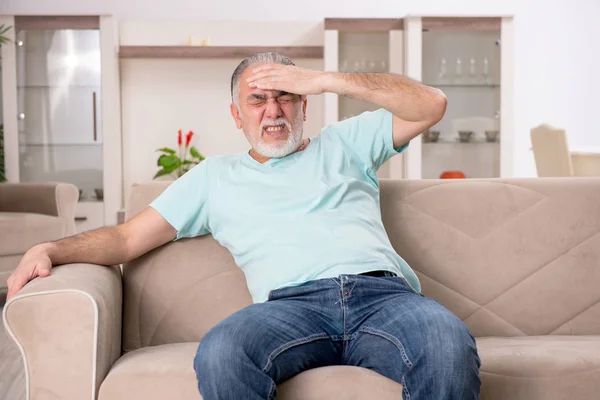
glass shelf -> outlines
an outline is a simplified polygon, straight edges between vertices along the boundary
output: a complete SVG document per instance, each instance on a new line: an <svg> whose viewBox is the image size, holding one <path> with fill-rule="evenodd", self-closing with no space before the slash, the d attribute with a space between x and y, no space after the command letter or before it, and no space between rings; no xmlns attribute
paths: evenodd
<svg viewBox="0 0 600 400"><path fill-rule="evenodd" d="M473 87L482 88L498 88L501 86L498 84L490 84L466 83L462 84L456 83L424 83L425 85L433 87L446 87L469 88Z"/></svg>

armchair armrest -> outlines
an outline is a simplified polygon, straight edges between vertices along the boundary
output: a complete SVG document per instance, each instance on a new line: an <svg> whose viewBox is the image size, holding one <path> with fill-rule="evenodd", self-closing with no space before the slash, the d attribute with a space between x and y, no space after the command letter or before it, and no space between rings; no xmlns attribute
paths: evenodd
<svg viewBox="0 0 600 400"><path fill-rule="evenodd" d="M121 352L122 300L122 282L119 268L88 264L69 264L54 268L50 277L34 279L5 305L3 313L4 325L8 335L18 346L24 361L26 381L26 399L47 398L57 398L69 400L95 399L101 384L112 365L119 357Z"/></svg>
<svg viewBox="0 0 600 400"><path fill-rule="evenodd" d="M71 235L75 233L74 217L75 213L75 209L79 196L78 188L75 185L67 183L4 183L0 185L0 212L8 212L35 213L61 217L66 219L69 222L67 231L67 235Z"/></svg>
<svg viewBox="0 0 600 400"><path fill-rule="evenodd" d="M574 176L580 177L589 176L597 177L600 176L600 147L596 152L588 151L572 151L571 154Z"/></svg>

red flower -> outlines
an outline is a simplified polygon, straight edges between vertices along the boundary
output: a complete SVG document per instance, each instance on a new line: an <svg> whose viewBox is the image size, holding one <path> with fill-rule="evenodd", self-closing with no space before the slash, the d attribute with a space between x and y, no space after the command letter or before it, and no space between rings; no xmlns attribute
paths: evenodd
<svg viewBox="0 0 600 400"><path fill-rule="evenodd" d="M179 130L178 133L178 146L181 146L182 142L182 130Z"/></svg>
<svg viewBox="0 0 600 400"><path fill-rule="evenodd" d="M186 142L185 147L187 148L189 145L191 141L193 134L193 132L191 131L189 131L186 136Z"/></svg>

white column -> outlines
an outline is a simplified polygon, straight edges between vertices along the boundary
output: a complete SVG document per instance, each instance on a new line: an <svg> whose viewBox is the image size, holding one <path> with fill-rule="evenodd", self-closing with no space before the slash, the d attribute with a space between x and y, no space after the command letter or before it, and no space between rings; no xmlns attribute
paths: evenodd
<svg viewBox="0 0 600 400"><path fill-rule="evenodd" d="M337 30L325 30L324 45L324 71L338 71L339 41L339 34ZM324 122L326 126L338 121L339 117L338 95L333 93L324 93Z"/></svg>
<svg viewBox="0 0 600 400"><path fill-rule="evenodd" d="M0 25L10 26L12 27L5 35L9 40L9 42L1 46L2 68L1 67L2 79L2 98L4 133L4 155L6 178L11 182L18 182L20 178L19 163L18 128L17 68L14 17L11 16L0 16Z"/></svg>
<svg viewBox="0 0 600 400"><path fill-rule="evenodd" d="M421 81L422 65L422 24L421 17L406 17L404 21L406 57L405 61L405 75L416 80ZM421 134L413 139L408 147L405 157L405 172L404 176L409 179L421 179L422 147Z"/></svg>
<svg viewBox="0 0 600 400"><path fill-rule="evenodd" d="M514 21L512 17L503 17L501 24L501 80L500 135L500 178L509 178L513 176L513 171L516 169L514 165L515 139L515 90L515 60L514 56L515 50Z"/></svg>
<svg viewBox="0 0 600 400"><path fill-rule="evenodd" d="M104 207L104 225L115 225L117 221L117 212L123 206L122 151L121 125L120 90L119 63L119 46L118 23L116 18L112 16L100 16L101 75L102 105L103 165Z"/></svg>
<svg viewBox="0 0 600 400"><path fill-rule="evenodd" d="M396 74L404 74L404 52L405 48L404 43L404 31L400 30L391 30L389 33L389 72ZM402 152L402 154L395 156L389 160L389 178L394 179L400 179L405 178L406 171L405 167L406 159L406 154Z"/></svg>

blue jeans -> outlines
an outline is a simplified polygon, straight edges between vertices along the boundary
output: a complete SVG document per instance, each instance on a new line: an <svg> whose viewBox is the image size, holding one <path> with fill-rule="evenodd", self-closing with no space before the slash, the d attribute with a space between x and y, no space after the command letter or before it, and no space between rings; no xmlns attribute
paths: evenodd
<svg viewBox="0 0 600 400"><path fill-rule="evenodd" d="M277 392L277 385L308 369L332 365L347 365L368 368L403 385L404 399L430 400L445 399L467 400L478 399L480 388L479 368L480 364L474 339L463 322L437 302L414 291L402 277L375 277L360 275L341 275L337 278L315 280L297 287L290 287L272 291L267 302L251 305L235 313L212 328L200 342L194 362L200 392L204 400L231 399L275 399Z"/></svg>

